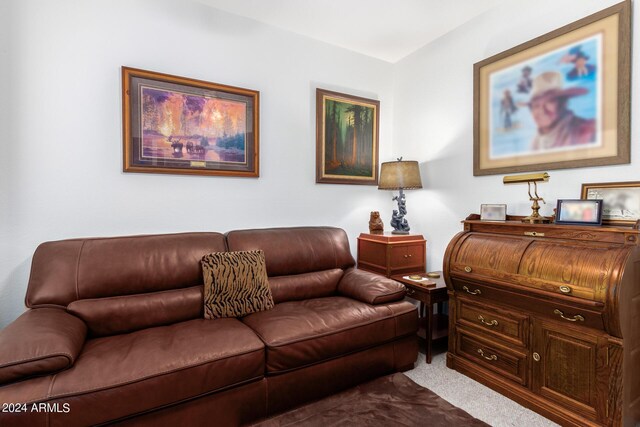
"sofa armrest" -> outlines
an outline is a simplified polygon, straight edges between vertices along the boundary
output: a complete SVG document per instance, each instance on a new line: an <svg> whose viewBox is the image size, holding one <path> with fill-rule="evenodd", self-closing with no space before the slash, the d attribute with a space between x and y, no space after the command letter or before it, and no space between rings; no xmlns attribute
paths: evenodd
<svg viewBox="0 0 640 427"><path fill-rule="evenodd" d="M401 300L404 296L406 292L405 285L380 275L354 268L351 268L346 271L338 285L338 292L343 295L371 304L381 304Z"/></svg>
<svg viewBox="0 0 640 427"><path fill-rule="evenodd" d="M54 373L72 366L83 346L87 335L87 328L83 321L61 309L55 308L38 308L27 311L0 332L0 385L33 376Z"/></svg>

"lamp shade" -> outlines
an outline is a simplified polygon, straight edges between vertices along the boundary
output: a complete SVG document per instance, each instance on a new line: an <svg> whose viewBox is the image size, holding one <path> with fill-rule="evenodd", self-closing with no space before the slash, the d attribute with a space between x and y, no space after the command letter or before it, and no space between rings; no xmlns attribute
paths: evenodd
<svg viewBox="0 0 640 427"><path fill-rule="evenodd" d="M420 189L422 186L420 175L419 166L417 161L408 161L398 160L400 161L385 162L381 164L380 175L378 189L385 190L412 189Z"/></svg>

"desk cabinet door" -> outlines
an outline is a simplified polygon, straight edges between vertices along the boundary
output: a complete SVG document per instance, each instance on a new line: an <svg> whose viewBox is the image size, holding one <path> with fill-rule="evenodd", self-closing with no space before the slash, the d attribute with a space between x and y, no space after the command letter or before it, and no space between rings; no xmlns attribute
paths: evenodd
<svg viewBox="0 0 640 427"><path fill-rule="evenodd" d="M532 388L537 393L564 406L570 407L589 418L594 419L603 418L606 405L606 389L603 398L599 398L598 382L606 372L606 340L598 336L572 330L568 330L564 324L543 321L536 319L533 324L532 366L533 364Z"/></svg>

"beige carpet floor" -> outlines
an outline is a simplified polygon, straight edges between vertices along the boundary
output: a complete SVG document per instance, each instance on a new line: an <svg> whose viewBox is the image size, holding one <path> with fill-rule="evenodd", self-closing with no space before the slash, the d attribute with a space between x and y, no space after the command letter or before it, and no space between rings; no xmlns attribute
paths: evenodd
<svg viewBox="0 0 640 427"><path fill-rule="evenodd" d="M460 408L477 418L495 427L549 427L558 425L551 421L471 379L457 372L446 367L446 342L442 341L434 346L434 356L431 364L426 364L424 350L419 354L419 358L414 369L404 373L411 379L422 386L427 388L455 406Z"/></svg>

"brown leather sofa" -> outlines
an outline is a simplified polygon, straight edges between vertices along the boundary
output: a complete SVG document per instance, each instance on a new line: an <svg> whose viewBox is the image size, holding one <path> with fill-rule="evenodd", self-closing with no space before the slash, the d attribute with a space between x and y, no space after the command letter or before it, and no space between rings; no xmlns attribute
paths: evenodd
<svg viewBox="0 0 640 427"><path fill-rule="evenodd" d="M310 227L231 231L226 236L217 232L68 240L43 243L34 254L26 298L29 310L0 332L0 420L0 425L63 426L107 424L133 425L237 425L247 423L321 397L384 374L411 368L417 357L417 312L412 304L402 301L406 289L397 282L355 269L345 231L336 228ZM203 319L201 257L211 252L262 249L265 254L269 282L276 305L272 310L252 314L243 318Z"/></svg>

